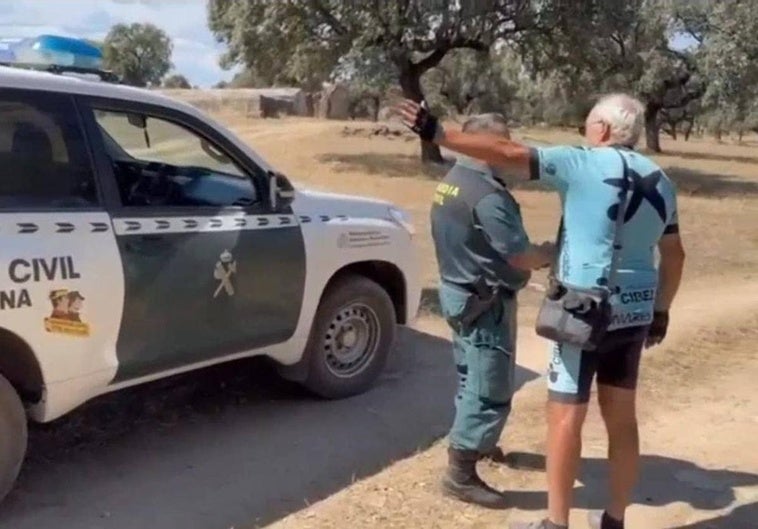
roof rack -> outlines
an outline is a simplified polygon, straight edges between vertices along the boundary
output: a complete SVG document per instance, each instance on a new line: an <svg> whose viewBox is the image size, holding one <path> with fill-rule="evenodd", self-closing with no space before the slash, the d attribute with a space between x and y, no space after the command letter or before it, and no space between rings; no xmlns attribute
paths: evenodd
<svg viewBox="0 0 758 529"><path fill-rule="evenodd" d="M121 83L121 79L117 75L110 71L76 66L49 64L23 63L15 62L4 62L0 61L0 66L19 68L41 71L57 74L72 73L86 75L97 75L102 81L114 83Z"/></svg>

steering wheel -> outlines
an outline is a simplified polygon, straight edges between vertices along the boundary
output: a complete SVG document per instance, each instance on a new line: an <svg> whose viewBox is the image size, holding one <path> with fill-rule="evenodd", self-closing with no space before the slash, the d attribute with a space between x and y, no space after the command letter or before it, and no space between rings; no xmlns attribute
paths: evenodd
<svg viewBox="0 0 758 529"><path fill-rule="evenodd" d="M168 175L171 166L157 162L150 162L144 167L136 181L129 189L128 198L129 205L161 206L170 204L175 193L174 187Z"/></svg>

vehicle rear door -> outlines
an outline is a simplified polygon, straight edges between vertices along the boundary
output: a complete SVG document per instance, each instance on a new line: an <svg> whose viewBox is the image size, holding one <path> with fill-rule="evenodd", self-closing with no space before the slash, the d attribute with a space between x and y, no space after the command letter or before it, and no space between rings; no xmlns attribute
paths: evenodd
<svg viewBox="0 0 758 529"><path fill-rule="evenodd" d="M124 311L117 346L119 365L116 381L132 379L283 342L293 335L300 313L305 277L305 253L301 228L291 210L273 211L269 206L266 175L225 136L192 115L156 106L116 100L83 98L87 124L100 158L99 171L109 179L109 208L124 269L125 285Z"/></svg>

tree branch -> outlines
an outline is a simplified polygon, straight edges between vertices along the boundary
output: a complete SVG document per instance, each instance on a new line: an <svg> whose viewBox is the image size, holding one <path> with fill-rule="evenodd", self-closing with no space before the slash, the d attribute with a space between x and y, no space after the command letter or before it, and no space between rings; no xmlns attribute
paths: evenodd
<svg viewBox="0 0 758 529"><path fill-rule="evenodd" d="M397 10L396 12L397 18L395 26L395 31L392 35L394 42L402 42L404 25L406 25L400 21L407 21L409 17L409 13L411 6L410 0L398 0L396 3Z"/></svg>
<svg viewBox="0 0 758 529"><path fill-rule="evenodd" d="M374 0L374 14L379 23L383 29L383 35L390 35L390 28L388 20L382 16L382 11L381 6L384 0Z"/></svg>
<svg viewBox="0 0 758 529"><path fill-rule="evenodd" d="M479 51L487 51L490 49L490 45L478 39L459 38L452 41L449 45L449 49L460 49L464 48Z"/></svg>
<svg viewBox="0 0 758 529"><path fill-rule="evenodd" d="M412 64L412 68L418 75L438 65L451 48L447 46L443 46L436 49L429 55L420 61Z"/></svg>
<svg viewBox="0 0 758 529"><path fill-rule="evenodd" d="M349 33L347 28L340 22L328 8L324 6L320 0L309 0L312 7L323 19L325 23L329 25L338 35L343 36L347 35Z"/></svg>
<svg viewBox="0 0 758 529"><path fill-rule="evenodd" d="M693 57L691 55L681 51L669 48L666 48L665 51L683 62L687 68L687 70L694 73L698 71L697 64Z"/></svg>
<svg viewBox="0 0 758 529"><path fill-rule="evenodd" d="M670 109L684 107L690 103L702 97L704 90L701 86L701 88L685 94L680 98L677 105L671 104L667 105L665 104L661 107L665 109Z"/></svg>
<svg viewBox="0 0 758 529"><path fill-rule="evenodd" d="M614 33L610 35L611 40L618 44L619 48L620 55L622 58L622 60L626 58L626 49L623 38L619 34L614 32Z"/></svg>

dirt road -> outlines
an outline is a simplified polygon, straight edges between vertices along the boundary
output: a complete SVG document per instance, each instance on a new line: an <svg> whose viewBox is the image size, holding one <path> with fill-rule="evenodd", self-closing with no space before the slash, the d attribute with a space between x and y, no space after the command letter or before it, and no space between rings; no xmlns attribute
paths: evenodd
<svg viewBox="0 0 758 529"><path fill-rule="evenodd" d="M138 529L223 529L270 522L325 497L427 446L444 434L451 417L449 398L455 380L447 356L449 345L441 338L409 329L401 334L396 355L378 387L366 395L340 402L320 402L276 378L276 373L260 362L239 362L104 397L54 424L32 429L29 458L17 487L0 511L0 526L4 529ZM538 374L521 369L518 376L522 382Z"/></svg>
<svg viewBox="0 0 758 529"><path fill-rule="evenodd" d="M33 428L29 459L17 488L0 511L0 527L10 529L54 528L87 529L217 529L261 527L280 519L272 528L351 527L499 527L512 513L491 513L453 503L438 496L435 483L444 458L441 443L423 451L445 434L451 418L450 397L455 384L445 326L436 318L425 318L401 335L393 361L379 386L368 394L343 402L319 402L280 380L261 362L239 362L104 397L52 425ZM672 387L645 387L643 395L645 469L639 505L631 510L632 527L694 529L756 529L758 497L758 460L752 447L758 435L758 419L750 392L757 374L749 353L736 352L731 365L694 367L687 386L673 372ZM671 352L695 339L702 342L706 359L713 359L713 331L723 345L723 355L732 354L723 334L726 327L737 330L735 349L755 333L756 284L721 285L722 302L715 320L705 320L706 287L691 289L681 297L675 330L667 347ZM544 394L539 374L544 368L544 345L525 327L521 340L519 380L527 385L520 391L505 440L506 448L534 453L542 453L541 405ZM514 491L513 505L532 515L544 504L543 473L485 468L489 480ZM594 411L589 420L584 474L577 489L580 508L594 505L603 486L603 441ZM671 363L648 358L646 376ZM421 525L420 516L429 514L435 522ZM692 443L694 435L708 440ZM702 519L716 519L711 526Z"/></svg>
<svg viewBox="0 0 758 529"><path fill-rule="evenodd" d="M754 344L758 334L758 283L740 280L729 283L692 285L678 300L672 332L664 347L648 353L643 364L640 410L642 432L643 472L634 505L629 511L628 527L644 529L758 529L758 456L753 448L758 437L758 416L754 395L757 372ZM438 494L437 481L444 464L444 445L440 443L419 457L401 462L384 472L276 524L270 529L340 528L344 527L379 528L502 528L511 517L537 518L545 505L544 474L493 467L483 469L488 481L511 492L512 509L502 512L486 511L444 499ZM577 509L573 514L572 528L586 529L585 509L602 507L606 489L604 459L606 444L596 405L592 405L585 432L583 473L575 488ZM515 398L515 409L503 439L504 448L538 456L543 454L544 427L542 416L545 395L542 379L528 383ZM545 367L544 348L528 329L523 329L518 363L541 373ZM426 328L442 330L439 322L429 321ZM714 287L718 293L718 302L714 304Z"/></svg>

